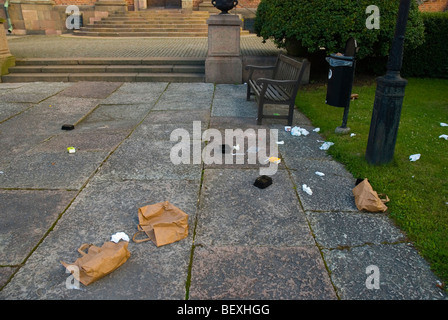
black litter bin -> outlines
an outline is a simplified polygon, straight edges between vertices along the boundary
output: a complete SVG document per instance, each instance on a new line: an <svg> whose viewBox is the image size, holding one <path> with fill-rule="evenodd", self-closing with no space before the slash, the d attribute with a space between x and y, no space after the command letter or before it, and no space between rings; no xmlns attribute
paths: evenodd
<svg viewBox="0 0 448 320"><path fill-rule="evenodd" d="M341 133L348 133L350 129L346 127L347 123L350 102L356 62L355 56L358 49L356 40L352 38L349 38L346 43L344 54L332 54L328 57L326 59L329 64L329 69L327 90L327 94L325 103L332 106L344 108L343 121L340 127L336 128L336 132Z"/></svg>
<svg viewBox="0 0 448 320"><path fill-rule="evenodd" d="M348 56L332 54L328 57L326 59L329 64L328 83L327 89L326 104L337 107L345 108L349 107L354 76L355 58L352 56Z"/></svg>

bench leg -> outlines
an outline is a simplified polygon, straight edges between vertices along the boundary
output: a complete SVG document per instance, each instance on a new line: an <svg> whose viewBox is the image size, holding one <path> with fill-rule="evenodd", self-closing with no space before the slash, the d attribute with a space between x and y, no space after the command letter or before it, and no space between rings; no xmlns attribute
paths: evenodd
<svg viewBox="0 0 448 320"><path fill-rule="evenodd" d="M262 99L260 99L258 105L258 113L257 124L260 125L262 124L263 112L263 103Z"/></svg>
<svg viewBox="0 0 448 320"><path fill-rule="evenodd" d="M251 91L251 86L248 82L247 84L247 101L250 101Z"/></svg>
<svg viewBox="0 0 448 320"><path fill-rule="evenodd" d="M289 105L288 122L288 126L292 126L294 111L295 104L293 103Z"/></svg>

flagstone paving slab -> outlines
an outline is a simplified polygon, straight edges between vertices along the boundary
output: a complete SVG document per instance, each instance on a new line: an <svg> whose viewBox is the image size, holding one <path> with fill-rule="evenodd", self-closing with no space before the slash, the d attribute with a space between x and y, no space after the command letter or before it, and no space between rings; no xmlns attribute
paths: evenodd
<svg viewBox="0 0 448 320"><path fill-rule="evenodd" d="M323 256L329 269L332 280L341 298L345 300L426 300L441 299L446 296L436 287L437 280L428 265L412 246L406 243L392 244L356 246L346 250L323 250Z"/></svg>
<svg viewBox="0 0 448 320"><path fill-rule="evenodd" d="M31 251L38 243L74 198L78 192L57 190L56 191L42 190L0 190L0 219L2 223L2 230L0 238L0 265L17 265L21 264Z"/></svg>
<svg viewBox="0 0 448 320"><path fill-rule="evenodd" d="M319 252L315 247L277 247L265 246L261 247L251 246L196 246L194 253L190 291L189 296L191 300L217 299L222 300L280 300L284 299L303 300L311 300L316 299L331 300L336 298Z"/></svg>
<svg viewBox="0 0 448 320"><path fill-rule="evenodd" d="M367 244L372 244L393 243L403 241L406 239L405 235L394 225L387 215L379 213L353 212L306 212L317 243L321 246L328 249L337 248L352 247Z"/></svg>
<svg viewBox="0 0 448 320"><path fill-rule="evenodd" d="M219 246L231 245L280 246L289 246L312 245L314 242L292 185L288 178L288 173L284 170L280 170L272 176L273 184L263 190L253 185L259 174L258 170L248 169L206 169L204 175L200 203L200 210L195 242L199 244Z"/></svg>

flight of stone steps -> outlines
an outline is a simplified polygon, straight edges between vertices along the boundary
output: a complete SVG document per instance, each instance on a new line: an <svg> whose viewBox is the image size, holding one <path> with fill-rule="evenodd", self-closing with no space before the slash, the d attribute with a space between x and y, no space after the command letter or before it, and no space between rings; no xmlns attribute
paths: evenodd
<svg viewBox="0 0 448 320"><path fill-rule="evenodd" d="M205 82L205 58L175 57L164 57L160 58L38 58L16 59L16 66L9 68L9 74L1 76L2 82L32 82L36 81L63 82L90 81L141 82Z"/></svg>
<svg viewBox="0 0 448 320"><path fill-rule="evenodd" d="M208 26L206 22L210 15L210 12L204 11L195 11L188 13L184 13L179 10L166 9L162 10L130 11L120 13L114 13L103 19L82 27L78 30L74 30L73 34L81 36L110 37L207 37L208 33ZM249 34L249 31L241 30L242 34Z"/></svg>

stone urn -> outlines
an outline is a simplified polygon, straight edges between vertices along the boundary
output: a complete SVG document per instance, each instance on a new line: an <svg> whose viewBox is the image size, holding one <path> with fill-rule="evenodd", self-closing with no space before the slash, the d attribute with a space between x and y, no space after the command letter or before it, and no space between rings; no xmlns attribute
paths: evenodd
<svg viewBox="0 0 448 320"><path fill-rule="evenodd" d="M212 2L213 6L222 11L220 14L229 14L228 11L233 9L234 7L238 5L238 1L236 0L212 0Z"/></svg>

